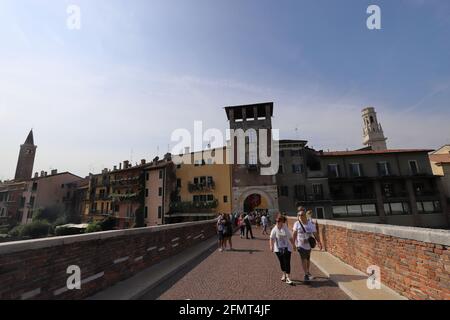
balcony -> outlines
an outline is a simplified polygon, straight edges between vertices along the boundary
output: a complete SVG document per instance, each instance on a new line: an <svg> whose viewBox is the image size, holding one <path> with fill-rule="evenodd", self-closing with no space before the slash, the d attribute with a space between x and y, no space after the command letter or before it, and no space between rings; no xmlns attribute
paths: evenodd
<svg viewBox="0 0 450 320"><path fill-rule="evenodd" d="M215 182L213 181L209 181L211 182L204 183L200 183L194 184L196 183L190 183L188 184L188 188L189 192L193 193L196 192L211 191L215 189Z"/></svg>
<svg viewBox="0 0 450 320"><path fill-rule="evenodd" d="M174 213L193 213L212 212L218 205L218 201L219 200L215 199L211 201L185 202L174 202L170 204L171 211Z"/></svg>

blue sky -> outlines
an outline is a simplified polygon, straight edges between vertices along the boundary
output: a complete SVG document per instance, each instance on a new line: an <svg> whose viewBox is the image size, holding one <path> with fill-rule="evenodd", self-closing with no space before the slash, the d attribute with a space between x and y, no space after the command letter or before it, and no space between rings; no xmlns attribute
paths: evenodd
<svg viewBox="0 0 450 320"><path fill-rule="evenodd" d="M51 169L68 170L83 176L132 157L133 162L167 152L171 132L179 127L193 130L193 120L203 120L205 128L227 128L224 106L274 100L275 106L274 127L281 128L281 138L304 138L315 148L338 150L362 147L362 125L360 110L367 105L376 107L391 148L435 148L450 141L450 2L445 0L398 0L392 1L326 0L233 0L223 1L207 0L121 1L117 0L63 1L3 0L0 7L0 179L11 178L14 173L19 144L25 139L29 129L33 126L38 150L34 171ZM382 30L371 31L366 28L367 8L371 4L380 5L382 15ZM71 31L66 26L68 4L78 5L81 10L81 30Z"/></svg>

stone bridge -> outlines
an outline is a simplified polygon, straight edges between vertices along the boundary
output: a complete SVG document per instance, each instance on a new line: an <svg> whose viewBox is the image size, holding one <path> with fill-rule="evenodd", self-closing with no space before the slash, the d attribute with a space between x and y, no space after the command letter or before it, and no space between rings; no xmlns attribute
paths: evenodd
<svg viewBox="0 0 450 320"><path fill-rule="evenodd" d="M214 221L195 222L134 229L111 231L80 235L40 239L0 244L0 299L171 299L258 300L357 299L450 299L450 231L373 224L318 220L319 233L324 245L324 251L315 250L312 256L314 281L308 284L302 283L303 275L298 254L292 256L292 275L295 285L289 286L281 282L278 261L268 249L268 236L261 236L261 230L254 229L256 240L240 239L238 235L233 236L234 251L216 251L215 228ZM379 288L370 289L368 285L368 273L373 270L379 273L382 284ZM74 279L74 267L80 270L81 284L79 289L66 285Z"/></svg>

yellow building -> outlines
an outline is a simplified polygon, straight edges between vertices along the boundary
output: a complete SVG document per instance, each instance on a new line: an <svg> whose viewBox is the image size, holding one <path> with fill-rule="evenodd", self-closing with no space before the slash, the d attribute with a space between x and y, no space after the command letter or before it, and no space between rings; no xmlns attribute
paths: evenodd
<svg viewBox="0 0 450 320"><path fill-rule="evenodd" d="M441 177L442 185L448 199L450 199L450 145L446 145L429 154L433 174Z"/></svg>
<svg viewBox="0 0 450 320"><path fill-rule="evenodd" d="M176 200L172 203L171 217L180 220L198 220L213 217L220 213L231 213L232 208L231 185L232 187L231 174L231 165L226 164L226 154L227 150L225 146L222 148L212 149L189 153L179 156L179 160L175 160L176 166L177 188Z"/></svg>

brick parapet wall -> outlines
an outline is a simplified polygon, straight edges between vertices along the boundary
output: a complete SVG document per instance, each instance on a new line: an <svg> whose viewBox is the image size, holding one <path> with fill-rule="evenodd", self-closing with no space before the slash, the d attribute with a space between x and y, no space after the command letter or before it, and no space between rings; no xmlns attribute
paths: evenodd
<svg viewBox="0 0 450 320"><path fill-rule="evenodd" d="M215 234L215 226L213 221L203 221L134 229L110 231L81 235L31 240L0 244L0 299L83 299L116 283L132 276L138 272L176 254L185 249L209 238ZM68 290L66 284L68 277L67 268L71 265L78 265L81 270L81 290Z"/></svg>
<svg viewBox="0 0 450 320"><path fill-rule="evenodd" d="M318 220L319 231L320 237L324 245L325 250L344 262L365 273L368 267L374 265L380 267L382 283L409 299L441 299L450 300L450 231L420 228L360 223L345 222L329 220Z"/></svg>

